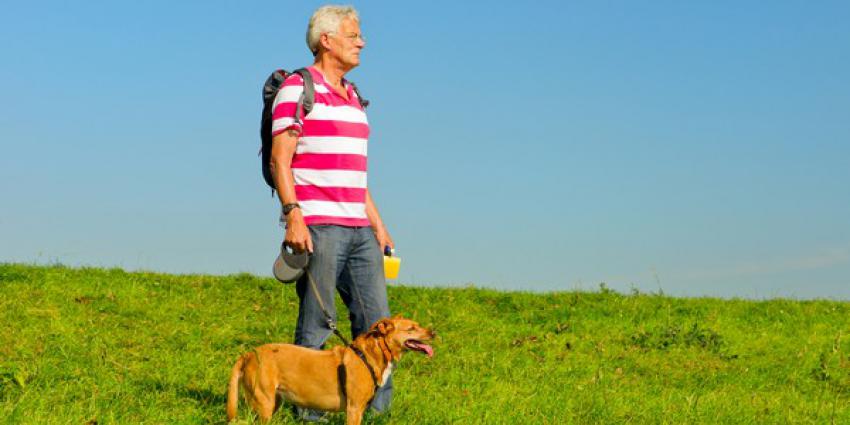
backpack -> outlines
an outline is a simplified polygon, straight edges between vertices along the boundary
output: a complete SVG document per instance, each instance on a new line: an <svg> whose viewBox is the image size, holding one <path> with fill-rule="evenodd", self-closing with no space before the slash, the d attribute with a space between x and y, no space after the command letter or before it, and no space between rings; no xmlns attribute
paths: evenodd
<svg viewBox="0 0 850 425"><path fill-rule="evenodd" d="M305 116L310 113L314 104L315 90L312 76L308 70L303 67L290 73L281 69L276 70L266 79L262 90L263 106L260 131L261 141L261 147L260 151L262 174L267 185L271 188L273 193L275 189L274 178L270 169L270 162L272 146L272 128L274 99L286 79L293 74L298 74L303 78L304 89L297 103L295 117L296 123L301 124L301 115ZM362 98L355 84L349 82L358 99L361 106L364 110L370 102Z"/></svg>

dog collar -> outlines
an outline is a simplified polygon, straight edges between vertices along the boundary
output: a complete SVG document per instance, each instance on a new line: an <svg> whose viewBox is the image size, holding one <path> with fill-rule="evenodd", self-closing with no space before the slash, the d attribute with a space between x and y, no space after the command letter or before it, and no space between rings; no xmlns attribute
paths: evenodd
<svg viewBox="0 0 850 425"><path fill-rule="evenodd" d="M386 338L377 339L377 343L383 354L385 361L388 365L395 359L391 352L385 339ZM383 346L381 343L383 340Z"/></svg>

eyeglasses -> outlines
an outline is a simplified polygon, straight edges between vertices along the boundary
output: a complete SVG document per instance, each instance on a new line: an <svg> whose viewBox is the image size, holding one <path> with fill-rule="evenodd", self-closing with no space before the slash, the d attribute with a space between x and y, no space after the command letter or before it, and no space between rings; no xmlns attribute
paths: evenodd
<svg viewBox="0 0 850 425"><path fill-rule="evenodd" d="M329 32L328 35L339 35L353 42L359 39L361 41L365 43L366 39L364 35L355 33L339 34L338 34L334 32Z"/></svg>

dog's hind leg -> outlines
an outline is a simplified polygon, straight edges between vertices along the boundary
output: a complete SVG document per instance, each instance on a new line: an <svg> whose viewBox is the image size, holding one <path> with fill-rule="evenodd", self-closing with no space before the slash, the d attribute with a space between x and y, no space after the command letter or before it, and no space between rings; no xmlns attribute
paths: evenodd
<svg viewBox="0 0 850 425"><path fill-rule="evenodd" d="M253 410L259 417L262 422L266 422L270 420L274 412L276 404L276 384L270 381L269 377L262 374L262 358L256 350L247 353L243 356L245 363L242 373L242 386L244 397Z"/></svg>
<svg viewBox="0 0 850 425"><path fill-rule="evenodd" d="M256 410L261 421L261 422L265 423L271 420L273 414L275 410L275 404L273 400L270 402L265 402L256 407Z"/></svg>
<svg viewBox="0 0 850 425"><path fill-rule="evenodd" d="M362 416L365 409L365 405L358 405L349 401L346 407L346 425L360 425L362 421Z"/></svg>
<svg viewBox="0 0 850 425"><path fill-rule="evenodd" d="M250 402L251 406L260 418L260 422L265 423L272 419L277 403L277 393L272 384L271 386L261 384L252 395Z"/></svg>

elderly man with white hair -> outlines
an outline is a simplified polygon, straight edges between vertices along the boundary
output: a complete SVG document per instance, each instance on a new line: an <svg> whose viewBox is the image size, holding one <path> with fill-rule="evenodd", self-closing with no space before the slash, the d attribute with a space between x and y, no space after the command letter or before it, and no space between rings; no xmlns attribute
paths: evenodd
<svg viewBox="0 0 850 425"><path fill-rule="evenodd" d="M304 88L302 77L296 73L285 80L274 101L272 129L273 138L270 167L282 207L286 230L285 243L297 251L312 252L307 273L297 282L296 288L300 301L295 337L295 344L313 348L321 348L330 334L320 303L310 287L309 276L313 279L324 305L335 321L334 290L338 291L348 309L353 337L367 331L369 326L379 319L390 315L383 271L383 250L394 245L367 187L367 143L370 126L355 88L344 78L345 74L360 64L360 54L365 45L357 11L351 6L324 6L315 11L308 25L307 43L316 60L307 69L312 77L315 89L315 100L311 111L305 115L297 105ZM388 410L393 383L389 379L377 392L370 407L379 412ZM300 411L302 419L318 420L318 412Z"/></svg>

